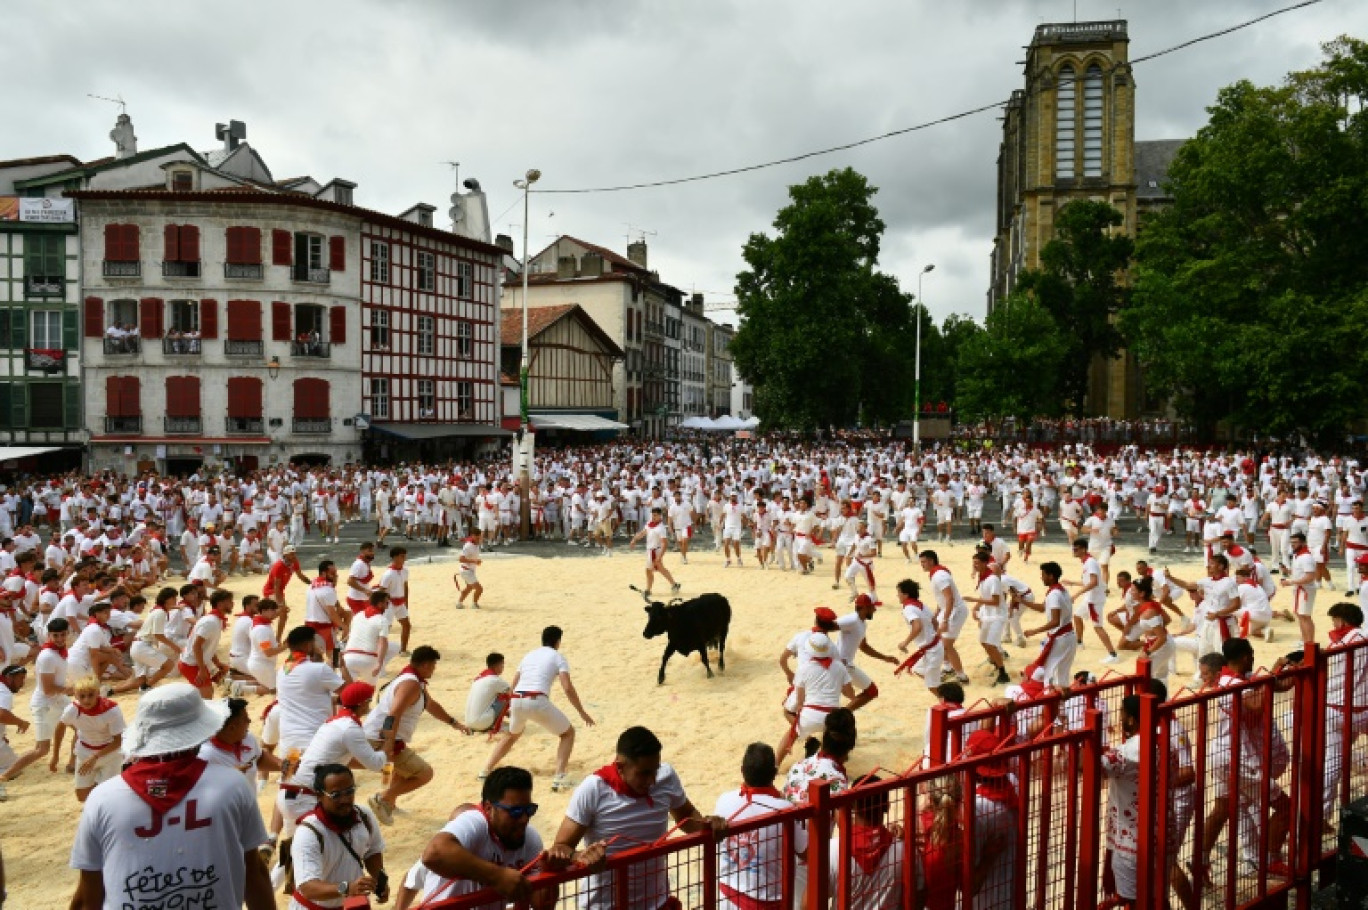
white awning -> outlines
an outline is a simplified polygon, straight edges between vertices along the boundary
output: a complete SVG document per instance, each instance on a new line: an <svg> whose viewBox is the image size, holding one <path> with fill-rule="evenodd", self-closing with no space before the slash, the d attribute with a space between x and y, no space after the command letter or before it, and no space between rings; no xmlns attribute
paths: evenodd
<svg viewBox="0 0 1368 910"><path fill-rule="evenodd" d="M529 413L529 419L536 430L549 429L556 429L578 431L619 431L628 429L627 425L595 415L575 414Z"/></svg>
<svg viewBox="0 0 1368 910"><path fill-rule="evenodd" d="M62 446L50 446L46 447L0 447L0 462L20 459L64 450Z"/></svg>

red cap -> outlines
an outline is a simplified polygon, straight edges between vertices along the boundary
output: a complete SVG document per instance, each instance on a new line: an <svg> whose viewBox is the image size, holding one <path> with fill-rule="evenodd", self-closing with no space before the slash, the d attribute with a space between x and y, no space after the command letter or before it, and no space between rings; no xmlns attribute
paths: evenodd
<svg viewBox="0 0 1368 910"><path fill-rule="evenodd" d="M857 608L866 606L876 608L881 605L880 602L876 602L867 594L859 594L855 601L855 605Z"/></svg>
<svg viewBox="0 0 1368 910"><path fill-rule="evenodd" d="M1359 567L1368 567L1368 551L1356 557L1355 562Z"/></svg>
<svg viewBox="0 0 1368 910"><path fill-rule="evenodd" d="M374 696L375 690L374 686L365 682L352 682L342 687L339 694L339 703L346 707L353 708L369 700Z"/></svg>
<svg viewBox="0 0 1368 910"><path fill-rule="evenodd" d="M837 614L831 609L827 607L819 607L814 610L814 614L816 621L820 622L833 623L837 622Z"/></svg>

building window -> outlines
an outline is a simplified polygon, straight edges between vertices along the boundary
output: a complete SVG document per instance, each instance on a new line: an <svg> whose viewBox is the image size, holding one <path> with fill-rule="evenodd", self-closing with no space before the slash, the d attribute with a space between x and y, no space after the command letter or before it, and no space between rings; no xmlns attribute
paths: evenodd
<svg viewBox="0 0 1368 910"><path fill-rule="evenodd" d="M64 387L62 383L52 383L36 382L28 384L29 398L29 407L28 424L29 428L48 429L62 428L65 424Z"/></svg>
<svg viewBox="0 0 1368 910"><path fill-rule="evenodd" d="M435 381L430 379L419 379L418 384L418 410L420 419L430 419L436 417L435 404Z"/></svg>
<svg viewBox="0 0 1368 910"><path fill-rule="evenodd" d="M473 383L466 381L455 382L456 392L457 419L468 420L473 419L473 408L474 400Z"/></svg>
<svg viewBox="0 0 1368 910"><path fill-rule="evenodd" d="M370 309L370 343L372 348L379 350L388 350L390 345L390 311L381 309Z"/></svg>
<svg viewBox="0 0 1368 910"><path fill-rule="evenodd" d="M325 308L321 305L299 304L294 307L295 325L295 339L299 341L318 342L323 340L325 317Z"/></svg>
<svg viewBox="0 0 1368 910"><path fill-rule="evenodd" d="M32 348L43 350L59 350L63 348L62 331L62 315L60 311L42 310L32 311Z"/></svg>
<svg viewBox="0 0 1368 910"><path fill-rule="evenodd" d="M435 256L432 252L420 251L417 254L417 289L431 291L435 289Z"/></svg>
<svg viewBox="0 0 1368 910"><path fill-rule="evenodd" d="M325 256L325 239L322 235L305 233L295 233L294 238L295 244L293 269L292 276L294 280L324 283L328 282L330 277Z"/></svg>
<svg viewBox="0 0 1368 910"><path fill-rule="evenodd" d="M372 418L384 419L388 418L390 413L389 378L371 378L370 383L370 400L371 414Z"/></svg>
<svg viewBox="0 0 1368 910"><path fill-rule="evenodd" d="M108 307L109 319L109 326L135 330L138 326L138 301L129 299L111 300Z"/></svg>
<svg viewBox="0 0 1368 910"><path fill-rule="evenodd" d="M191 192L194 188L194 175L192 171L184 169L176 169L171 172L171 190L175 192Z"/></svg>
<svg viewBox="0 0 1368 910"><path fill-rule="evenodd" d="M370 262L370 281L374 283L389 284L389 259L390 249L388 244L380 241L372 241L370 248L371 257Z"/></svg>
<svg viewBox="0 0 1368 910"><path fill-rule="evenodd" d="M24 237L24 293L27 298L61 297L65 293L65 235L29 234Z"/></svg>
<svg viewBox="0 0 1368 910"><path fill-rule="evenodd" d="M456 296L465 299L473 297L473 264L466 262L458 262L456 266L456 277L457 285Z"/></svg>
<svg viewBox="0 0 1368 910"><path fill-rule="evenodd" d="M1056 125L1055 138L1056 178L1061 179L1073 179L1075 175L1077 81L1073 67L1067 65L1060 69L1056 102Z"/></svg>
<svg viewBox="0 0 1368 910"><path fill-rule="evenodd" d="M1102 159L1103 117L1103 75L1100 65L1094 64L1088 67L1085 78L1083 95L1084 109L1083 177L1101 177L1103 173Z"/></svg>
<svg viewBox="0 0 1368 910"><path fill-rule="evenodd" d="M463 359L469 359L473 357L473 325L470 321L461 320L456 322L456 356Z"/></svg>
<svg viewBox="0 0 1368 910"><path fill-rule="evenodd" d="M435 349L435 317L419 315L417 319L418 338L417 353L429 355L433 354Z"/></svg>
<svg viewBox="0 0 1368 910"><path fill-rule="evenodd" d="M200 305L198 301L188 300L175 300L170 302L171 318L171 331L183 334L198 333L200 328Z"/></svg>

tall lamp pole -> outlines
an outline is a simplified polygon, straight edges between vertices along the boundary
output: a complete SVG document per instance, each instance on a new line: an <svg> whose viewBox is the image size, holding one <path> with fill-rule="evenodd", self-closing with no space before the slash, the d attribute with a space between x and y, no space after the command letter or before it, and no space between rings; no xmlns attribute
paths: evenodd
<svg viewBox="0 0 1368 910"><path fill-rule="evenodd" d="M920 416L922 404L921 399L921 343L923 315L925 308L922 297L922 281L926 273L930 272L935 269L935 264L927 264L920 272L918 278L918 284L917 305L919 310L916 314L916 336L915 359L914 388L914 416L913 439L914 449L919 449L920 443Z"/></svg>
<svg viewBox="0 0 1368 910"><path fill-rule="evenodd" d="M520 429L518 451L518 484L520 504L520 537L525 540L530 537L530 468L526 440L530 429L529 406L529 383L530 365L528 335L528 295L530 264L529 243L529 211L531 186L541 178L541 172L534 168L527 171L524 179L514 181L514 186L523 191L524 199L521 322L521 353L519 379L520 399Z"/></svg>

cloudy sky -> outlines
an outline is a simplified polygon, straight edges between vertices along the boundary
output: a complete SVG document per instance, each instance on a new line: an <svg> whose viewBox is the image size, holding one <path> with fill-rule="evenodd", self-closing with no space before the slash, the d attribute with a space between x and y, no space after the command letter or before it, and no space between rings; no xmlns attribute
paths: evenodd
<svg viewBox="0 0 1368 910"><path fill-rule="evenodd" d="M277 178L303 174L356 181L358 204L396 213L421 200L447 207L451 159L484 184L497 230L521 236L522 210L512 179L537 166L545 189L595 187L681 177L776 159L878 134L1004 99L1023 82L1019 61L1037 23L1074 20L1074 0L857 0L837 4L797 0L338 0L213 4L135 0L70 3L6 0L9 41L0 60L0 159L64 152L87 160L110 154L115 107L86 93L125 98L143 149L185 141L202 150L215 147L214 122L238 118ZM652 265L668 283L727 302L748 234L767 230L790 185L834 167L853 166L880 188L876 201L887 224L881 264L914 293L922 264L936 263L924 292L933 314L984 315L1000 125L993 111L951 124L804 162L702 183L621 193L534 196L530 230L534 250L567 233L623 251L629 230L646 233ZM1314 6L1137 67L1138 139L1182 138L1195 132L1218 88L1243 77L1265 85L1318 61L1320 43L1344 33L1368 34L1368 5L1358 0L1325 0ZM1146 54L1285 6L1293 0L1147 0L1119 8L1130 23L1131 56ZM1077 20L1116 18L1116 2L1076 0Z"/></svg>

